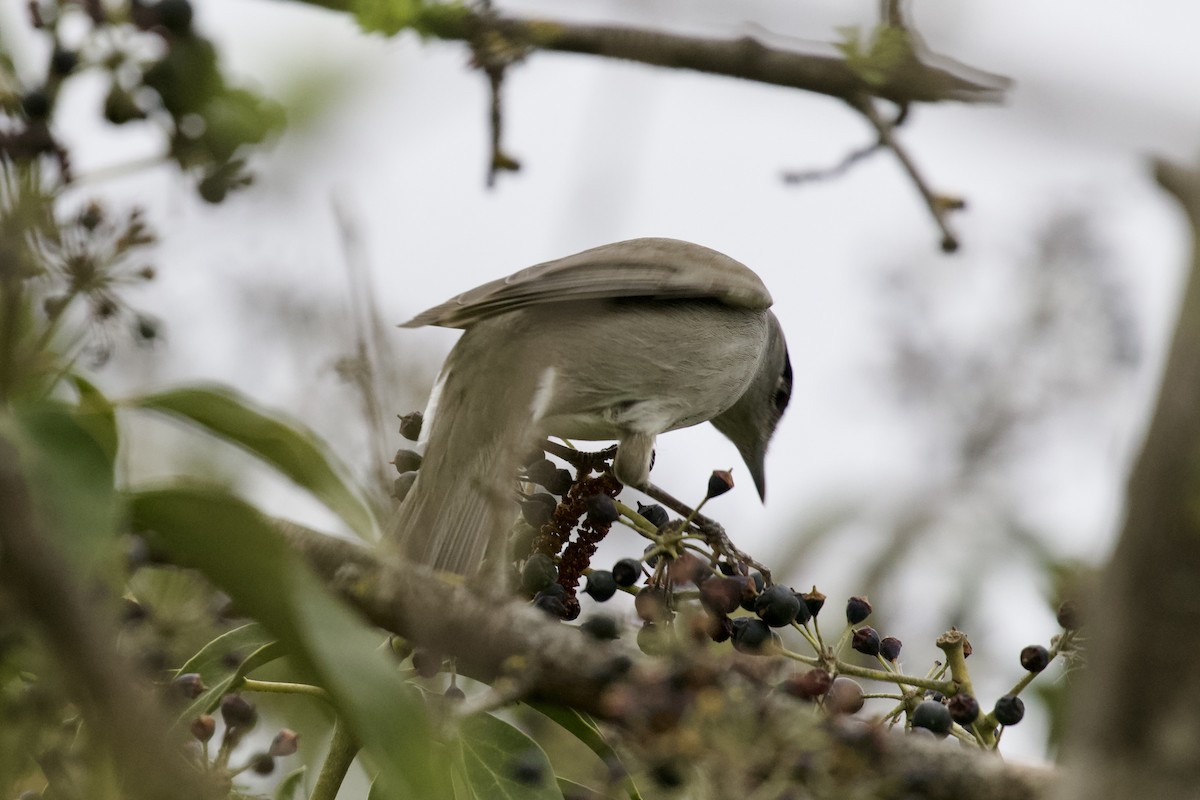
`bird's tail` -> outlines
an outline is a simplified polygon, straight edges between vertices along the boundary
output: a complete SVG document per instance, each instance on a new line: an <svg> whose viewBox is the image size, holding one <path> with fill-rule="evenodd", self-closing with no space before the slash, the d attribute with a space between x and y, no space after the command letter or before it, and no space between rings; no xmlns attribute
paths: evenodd
<svg viewBox="0 0 1200 800"><path fill-rule="evenodd" d="M519 348L496 347L485 324L466 331L448 358L440 379L435 409L425 424L431 425L424 458L415 481L399 509L390 533L404 558L441 570L468 576L476 572L489 548L500 546L516 514L515 477L521 459L535 438L530 412L533 384L530 368L521 362Z"/></svg>

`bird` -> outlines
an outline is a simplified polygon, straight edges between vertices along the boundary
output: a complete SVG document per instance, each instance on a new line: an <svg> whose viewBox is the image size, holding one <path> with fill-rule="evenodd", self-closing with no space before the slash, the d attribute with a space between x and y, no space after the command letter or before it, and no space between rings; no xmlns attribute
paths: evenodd
<svg viewBox="0 0 1200 800"><path fill-rule="evenodd" d="M608 244L533 266L477 287L419 314L399 327L437 326L464 330L442 366L431 393L417 446L424 446L423 462L387 533L404 559L467 577L477 574L488 550L500 546L518 511L515 480L523 458L548 435L571 440L617 440L612 472L620 483L636 488L647 484L657 435L709 421L736 446L764 503L766 448L792 396L792 368L783 331L771 307L774 301L760 278L741 262L701 245L670 238L639 238Z"/></svg>

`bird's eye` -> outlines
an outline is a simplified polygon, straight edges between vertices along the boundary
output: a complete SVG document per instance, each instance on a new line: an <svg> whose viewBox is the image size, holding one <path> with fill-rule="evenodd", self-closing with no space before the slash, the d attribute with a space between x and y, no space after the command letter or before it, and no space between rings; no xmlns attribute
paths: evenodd
<svg viewBox="0 0 1200 800"><path fill-rule="evenodd" d="M790 362L790 356L785 354L785 362L783 371L779 378L773 398L773 405L777 414L782 414L786 408L790 400L792 389L792 368Z"/></svg>

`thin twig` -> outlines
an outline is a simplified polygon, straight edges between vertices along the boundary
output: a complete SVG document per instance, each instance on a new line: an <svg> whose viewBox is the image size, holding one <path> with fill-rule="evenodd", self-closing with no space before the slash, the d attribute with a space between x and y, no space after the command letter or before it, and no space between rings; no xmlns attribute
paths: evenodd
<svg viewBox="0 0 1200 800"><path fill-rule="evenodd" d="M948 253L956 251L959 246L958 238L951 229L947 219L950 212L962 209L965 205L961 199L949 197L935 193L920 172L905 148L894 135L895 124L884 119L876 107L874 100L868 96L862 95L853 100L851 104L872 124L879 136L880 142L894 153L923 198L942 234L941 247L943 251Z"/></svg>

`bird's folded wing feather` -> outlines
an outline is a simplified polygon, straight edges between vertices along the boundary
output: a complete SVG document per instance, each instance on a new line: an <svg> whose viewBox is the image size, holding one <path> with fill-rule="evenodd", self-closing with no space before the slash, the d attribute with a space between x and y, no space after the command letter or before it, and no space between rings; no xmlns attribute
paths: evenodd
<svg viewBox="0 0 1200 800"><path fill-rule="evenodd" d="M765 310L773 301L761 279L743 264L707 247L675 239L647 238L614 243L524 269L505 278L486 283L422 313L401 327L441 326L459 329L487 317L528 306L548 303L642 297L660 299L713 299L734 307Z"/></svg>

